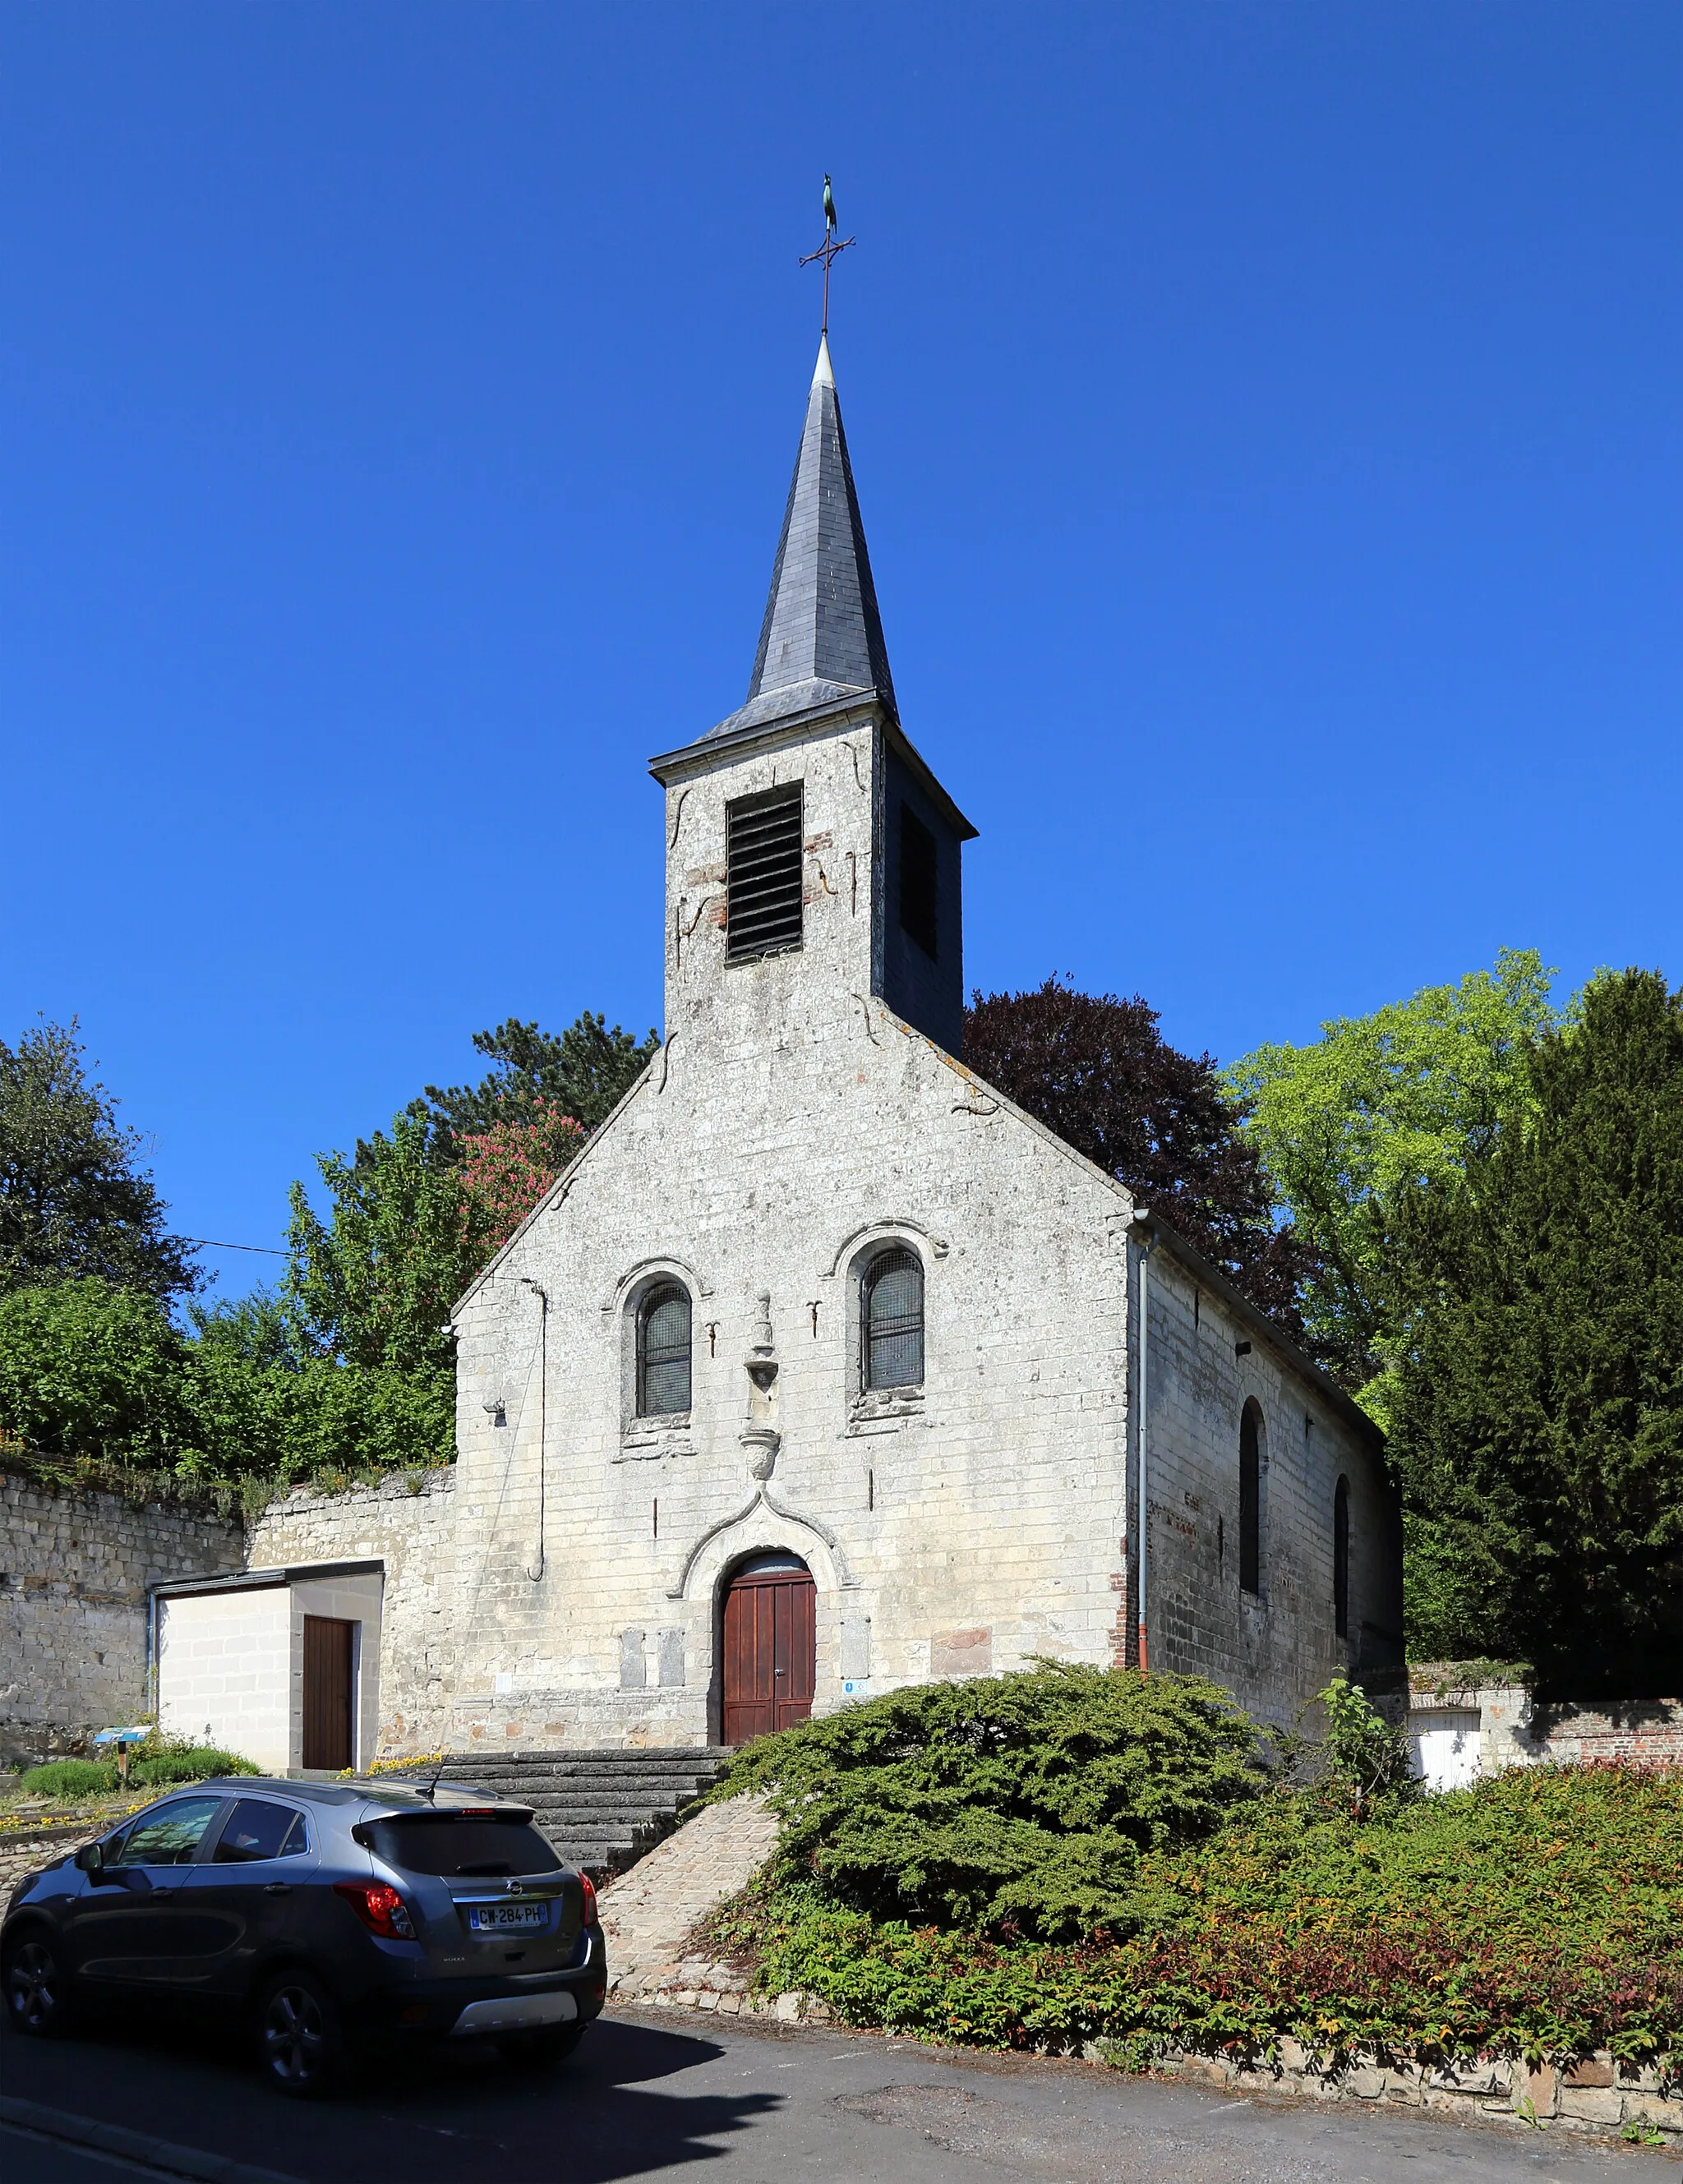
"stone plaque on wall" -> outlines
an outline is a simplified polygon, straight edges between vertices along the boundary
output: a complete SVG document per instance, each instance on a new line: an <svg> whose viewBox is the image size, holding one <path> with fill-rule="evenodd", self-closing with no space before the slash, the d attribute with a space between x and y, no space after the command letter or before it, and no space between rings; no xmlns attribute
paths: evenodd
<svg viewBox="0 0 1683 2184"><path fill-rule="evenodd" d="M932 1634L930 1671L934 1677L987 1674L991 1672L991 1628L987 1627Z"/></svg>

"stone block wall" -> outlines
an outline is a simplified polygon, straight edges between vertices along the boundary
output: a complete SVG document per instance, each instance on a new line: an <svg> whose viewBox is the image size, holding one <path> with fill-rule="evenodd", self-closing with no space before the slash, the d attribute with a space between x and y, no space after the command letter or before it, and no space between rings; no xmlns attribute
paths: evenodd
<svg viewBox="0 0 1683 2184"><path fill-rule="evenodd" d="M1282 1343L1271 1340L1169 1248L1157 1248L1146 1269L1151 1345L1147 1382L1148 1596L1152 1668L1205 1675L1229 1689L1258 1717L1289 1725L1297 1705L1342 1670L1379 1680L1402 1663L1402 1602L1396 1507L1378 1438L1331 1385L1308 1375ZM1247 1401L1261 1411L1260 1590L1248 1594L1240 1584L1240 1433ZM1340 1476L1349 1485L1349 1591L1346 1631L1340 1635L1335 1619L1334 1508Z"/></svg>
<svg viewBox="0 0 1683 2184"><path fill-rule="evenodd" d="M1479 1684L1464 1681L1467 1664L1413 1664L1409 1670L1408 1733L1417 1774L1433 1789L1457 1788L1514 1765L1614 1760L1683 1768L1683 1700L1540 1702L1525 1683Z"/></svg>
<svg viewBox="0 0 1683 2184"><path fill-rule="evenodd" d="M1514 2120L1535 2131L1555 2126L1581 2133L1640 2132L1672 2147L1683 2142L1683 2084L1653 2066L1616 2059L1608 2052L1532 2064L1518 2057L1448 2058L1434 2064L1368 2052L1344 2057L1318 2054L1292 2038L1282 2038L1272 2056L1183 2053L1164 2058L1164 2072L1237 2091L1426 2109L1466 2120Z"/></svg>
<svg viewBox="0 0 1683 2184"><path fill-rule="evenodd" d="M454 1592L454 1533L457 1478L454 1468L394 1475L375 1486L329 1496L303 1489L270 1505L250 1526L247 1563L254 1569L378 1560L383 1564L377 1662L365 1654L359 1667L359 1759L445 1748L450 1739L445 1666L458 1638L460 1608ZM301 1575L293 1586L293 1619L306 1612L365 1618L371 1613L359 1593L340 1598L329 1581ZM343 1582L338 1591L376 1581L365 1577Z"/></svg>
<svg viewBox="0 0 1683 2184"><path fill-rule="evenodd" d="M174 1506L133 1504L112 1493L54 1490L24 1474L0 1474L0 1759L26 1765L48 1755L80 1750L95 1731L137 1720L151 1710L148 1586L171 1578L223 1575L242 1566L244 1534L239 1519Z"/></svg>

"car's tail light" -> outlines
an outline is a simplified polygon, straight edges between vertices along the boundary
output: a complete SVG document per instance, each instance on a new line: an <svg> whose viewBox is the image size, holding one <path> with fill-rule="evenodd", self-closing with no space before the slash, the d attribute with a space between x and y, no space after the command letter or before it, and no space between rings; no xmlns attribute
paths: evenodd
<svg viewBox="0 0 1683 2184"><path fill-rule="evenodd" d="M596 1891L588 1875L580 1874L582 1893L582 1924L593 1925L598 1923L598 1911Z"/></svg>
<svg viewBox="0 0 1683 2184"><path fill-rule="evenodd" d="M383 1883L335 1883L333 1892L346 1900L371 1930L387 1938L415 1939L415 1928L404 1900L396 1888Z"/></svg>

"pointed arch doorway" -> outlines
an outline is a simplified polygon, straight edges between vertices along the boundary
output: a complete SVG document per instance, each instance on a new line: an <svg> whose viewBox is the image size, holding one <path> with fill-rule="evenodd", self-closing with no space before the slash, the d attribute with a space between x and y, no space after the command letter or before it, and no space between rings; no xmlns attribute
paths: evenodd
<svg viewBox="0 0 1683 2184"><path fill-rule="evenodd" d="M766 1553L752 1557L731 1574L723 1592L722 1619L722 1741L732 1747L810 1718L816 1686L816 1587L809 1567L792 1553Z"/></svg>

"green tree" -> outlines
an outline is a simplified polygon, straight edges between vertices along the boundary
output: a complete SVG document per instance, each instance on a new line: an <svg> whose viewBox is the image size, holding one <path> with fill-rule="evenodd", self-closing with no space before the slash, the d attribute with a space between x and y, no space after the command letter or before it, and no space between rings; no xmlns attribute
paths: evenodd
<svg viewBox="0 0 1683 2184"><path fill-rule="evenodd" d="M298 1367L307 1352L300 1348L298 1323L284 1301L265 1284L259 1284L243 1297L207 1304L194 1301L187 1306L187 1316L201 1349L215 1348L220 1353L259 1366Z"/></svg>
<svg viewBox="0 0 1683 2184"><path fill-rule="evenodd" d="M186 1241L166 1232L166 1208L148 1173L137 1166L142 1139L117 1123L112 1095L86 1074L75 1020L67 1027L45 1022L11 1047L0 1041L0 1291L61 1279L98 1278L165 1300L193 1290L200 1283Z"/></svg>
<svg viewBox="0 0 1683 2184"><path fill-rule="evenodd" d="M1211 1260L1251 1301L1300 1340L1299 1292L1310 1270L1297 1235L1275 1220L1273 1192L1256 1149L1240 1131L1240 1112L1225 1090L1211 1056L1190 1056L1162 1038L1156 1014L1140 996L1089 995L1050 978L1038 990L973 996L965 1020L964 1058L970 1067L1164 1217L1183 1237Z"/></svg>
<svg viewBox="0 0 1683 2184"><path fill-rule="evenodd" d="M1303 1314L1313 1346L1385 1424L1390 1384L1385 1368L1405 1337L1387 1266L1386 1205L1405 1185L1450 1183L1495 1141L1504 1121L1523 1113L1529 1084L1525 1058L1530 1042L1559 1022L1548 998L1552 975L1535 950L1502 950L1493 971L1479 971L1361 1017L1325 1022L1319 1040L1302 1045L1266 1045L1224 1072L1228 1089L1246 1110L1245 1135L1259 1152L1279 1200L1314 1260L1303 1295Z"/></svg>
<svg viewBox="0 0 1683 2184"><path fill-rule="evenodd" d="M1470 1150L1462 1174L1420 1180L1395 1192L1387 1247L1411 1330L1396 1374L1392 1449L1404 1479L1410 1648L1416 1657L1499 1656L1533 1660L1546 1683L1578 1693L1674 1691L1683 1672L1683 1001L1658 973L1633 970L1591 981L1575 1025L1544 1033L1523 1056L1507 1125Z"/></svg>
<svg viewBox="0 0 1683 2184"><path fill-rule="evenodd" d="M482 1262L483 1227L463 1185L454 1134L418 1100L394 1117L389 1128L359 1143L351 1156L332 1151L318 1156L318 1167L332 1201L329 1220L319 1218L301 1182L291 1188L290 1263L284 1285L285 1301L310 1347L319 1355L414 1373L448 1377L454 1369L454 1344L444 1326L448 1312Z"/></svg>
<svg viewBox="0 0 1683 2184"><path fill-rule="evenodd" d="M187 1384L187 1346L156 1299L137 1289L117 1286L98 1276L84 1276L13 1291L0 1297L0 1431L27 1449L71 1459L81 1457L152 1470L175 1469L198 1440Z"/></svg>
<svg viewBox="0 0 1683 2184"><path fill-rule="evenodd" d="M198 1339L189 1346L187 1399L192 1415L195 1446L178 1459L175 1468L184 1476L210 1480L258 1479L281 1485L304 1479L337 1483L396 1467L425 1468L448 1462L454 1455L454 1387L448 1377L297 1354L289 1323L270 1301L249 1310L239 1304L209 1317Z"/></svg>
<svg viewBox="0 0 1683 2184"><path fill-rule="evenodd" d="M290 1323L265 1296L193 1314L198 1333L186 1339L155 1299L91 1276L14 1290L0 1297L0 1438L69 1464L81 1460L209 1485L282 1485L304 1479L341 1480L398 1466L421 1468L448 1462L454 1451L454 1390L448 1379L300 1355Z"/></svg>
<svg viewBox="0 0 1683 2184"><path fill-rule="evenodd" d="M476 1087L425 1088L437 1120L455 1134L477 1134L509 1123L534 1123L554 1117L571 1118L589 1131L605 1120L640 1074L660 1042L653 1028L641 1042L616 1025L610 1031L602 1015L586 1011L559 1036L512 1017L494 1029L473 1034L474 1050L492 1061L493 1068Z"/></svg>

